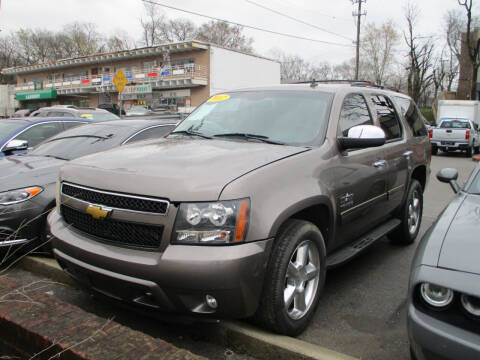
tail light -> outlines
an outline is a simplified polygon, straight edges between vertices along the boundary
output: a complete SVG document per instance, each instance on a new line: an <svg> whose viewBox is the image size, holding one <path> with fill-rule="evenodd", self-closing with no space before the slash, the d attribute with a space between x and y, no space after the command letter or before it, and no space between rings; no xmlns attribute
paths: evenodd
<svg viewBox="0 0 480 360"><path fill-rule="evenodd" d="M429 138L431 139L433 135L433 129L430 129L429 132Z"/></svg>
<svg viewBox="0 0 480 360"><path fill-rule="evenodd" d="M470 130L467 129L465 134L465 138L467 141L470 137Z"/></svg>

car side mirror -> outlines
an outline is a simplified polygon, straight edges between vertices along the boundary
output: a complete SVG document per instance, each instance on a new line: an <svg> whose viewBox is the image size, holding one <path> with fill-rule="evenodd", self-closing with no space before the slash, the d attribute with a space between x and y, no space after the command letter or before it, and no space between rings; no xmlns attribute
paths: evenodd
<svg viewBox="0 0 480 360"><path fill-rule="evenodd" d="M3 150L3 152L17 151L26 150L28 149L28 141L26 140L14 140L16 139L9 141L5 146Z"/></svg>
<svg viewBox="0 0 480 360"><path fill-rule="evenodd" d="M343 150L351 149L356 148L361 148L376 147L381 146L385 144L386 138L384 131L380 127L372 125L357 125L349 129L347 137L340 137L337 139L340 147Z"/></svg>
<svg viewBox="0 0 480 360"><path fill-rule="evenodd" d="M440 170L437 174L437 178L440 182L449 183L455 193L457 193L460 191L460 187L457 182L458 176L458 172L456 169L452 168L445 168Z"/></svg>

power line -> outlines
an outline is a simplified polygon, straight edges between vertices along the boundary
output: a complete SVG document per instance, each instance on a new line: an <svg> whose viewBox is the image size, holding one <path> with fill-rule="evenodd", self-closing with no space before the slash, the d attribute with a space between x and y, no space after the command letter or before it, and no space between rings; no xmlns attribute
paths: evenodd
<svg viewBox="0 0 480 360"><path fill-rule="evenodd" d="M326 41L315 39L303 37L291 34L283 33L270 30L253 26L247 25L227 20L222 19L207 15L183 9L160 3L155 1L147 0L141 0L141 1L155 5L160 6L174 10L210 19L212 20L219 21L238 26L254 30L261 31L273 34L291 38L309 41L331 45L346 47L353 47L353 45L339 43Z"/></svg>
<svg viewBox="0 0 480 360"><path fill-rule="evenodd" d="M335 33L304 21L288 15L262 5L250 0L244 0L249 3L267 10L279 15L287 18L305 25L310 26L317 29L336 36L341 37L347 40L352 41L354 40L340 34Z"/></svg>

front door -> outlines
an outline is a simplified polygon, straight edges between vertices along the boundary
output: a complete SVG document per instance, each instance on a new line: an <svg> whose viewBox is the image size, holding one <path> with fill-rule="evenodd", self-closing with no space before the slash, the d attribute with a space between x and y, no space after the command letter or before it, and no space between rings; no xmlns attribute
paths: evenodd
<svg viewBox="0 0 480 360"><path fill-rule="evenodd" d="M359 237L382 220L387 199L387 165L385 160L383 147L349 150L340 154L337 164L332 170L336 180L335 191L338 224L336 245L342 245ZM343 103L338 126L337 136L347 136L349 128L358 125L375 125L363 94L352 93L346 96Z"/></svg>

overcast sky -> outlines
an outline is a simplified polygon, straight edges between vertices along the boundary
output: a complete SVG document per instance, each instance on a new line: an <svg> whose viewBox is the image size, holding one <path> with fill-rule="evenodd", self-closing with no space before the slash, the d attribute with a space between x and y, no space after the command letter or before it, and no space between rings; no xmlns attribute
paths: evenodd
<svg viewBox="0 0 480 360"><path fill-rule="evenodd" d="M350 45L355 37L355 23L352 16L353 7L351 0L249 0L343 36L339 37L285 18L254 5L247 0L157 0L161 3L248 25L265 28L273 31L287 33L319 40ZM123 29L134 39L139 40L141 36L139 20L145 13L142 0L1 0L0 19L0 28L3 33L16 30L22 27L39 28L57 30L67 23L75 21L95 23L102 34L114 33L117 29ZM311 61L327 61L333 64L337 64L354 56L354 47L337 46L302 40L292 39L276 35L245 29L245 34L255 39L253 45L256 52L266 56L272 48L278 48L285 52L299 55ZM415 0L421 12L418 30L419 35L425 36L432 35L441 37L444 15L448 9L456 8L461 9L456 0ZM406 27L402 12L408 0L368 0L363 6L368 14L361 21L380 24L389 19L394 21L399 31L403 31ZM198 24L209 20L169 9L162 8L163 13L171 18L182 17L188 18Z"/></svg>

